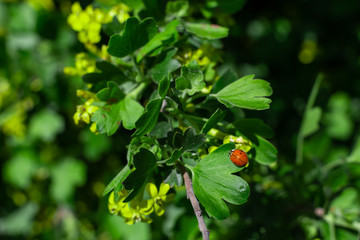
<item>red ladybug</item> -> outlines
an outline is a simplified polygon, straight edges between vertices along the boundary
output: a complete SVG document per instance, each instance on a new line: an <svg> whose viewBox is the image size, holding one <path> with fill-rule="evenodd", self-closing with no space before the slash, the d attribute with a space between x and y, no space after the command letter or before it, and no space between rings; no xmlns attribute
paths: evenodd
<svg viewBox="0 0 360 240"><path fill-rule="evenodd" d="M235 165L239 167L243 167L247 165L248 163L248 159L247 155L244 151L237 149L233 149L235 150L230 151L229 155L230 159Z"/></svg>

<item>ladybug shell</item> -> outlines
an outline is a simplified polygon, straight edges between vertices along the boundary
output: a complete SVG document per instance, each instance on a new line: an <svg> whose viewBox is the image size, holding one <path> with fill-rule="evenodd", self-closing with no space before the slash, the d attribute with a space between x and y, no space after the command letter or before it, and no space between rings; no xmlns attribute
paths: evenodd
<svg viewBox="0 0 360 240"><path fill-rule="evenodd" d="M230 152L230 159L235 165L239 167L243 167L247 165L248 163L248 159L247 155L244 151L237 149L235 149Z"/></svg>

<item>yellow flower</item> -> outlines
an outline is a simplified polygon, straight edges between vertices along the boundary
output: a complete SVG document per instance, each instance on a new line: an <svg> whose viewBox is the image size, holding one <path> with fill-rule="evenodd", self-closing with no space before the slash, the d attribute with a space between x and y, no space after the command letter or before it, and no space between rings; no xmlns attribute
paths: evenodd
<svg viewBox="0 0 360 240"><path fill-rule="evenodd" d="M96 69L96 60L91 58L85 53L79 53L76 55L75 66L76 67L65 67L64 69L64 73L71 76L81 76L87 73L90 73L95 71Z"/></svg>
<svg viewBox="0 0 360 240"><path fill-rule="evenodd" d="M236 150L237 149L239 149L245 151L243 152L247 152L250 151L252 146L252 142L251 141L246 139L241 136L237 137L232 135L227 135L223 140L223 144L229 143L231 142L235 143Z"/></svg>
<svg viewBox="0 0 360 240"><path fill-rule="evenodd" d="M125 218L124 222L130 225L140 221L142 222L151 223L153 219L146 217L146 216L152 213L154 209L153 206L153 201L152 199L148 200L143 200L141 201L137 199L133 199L130 203L125 205L121 210L121 215Z"/></svg>
<svg viewBox="0 0 360 240"><path fill-rule="evenodd" d="M100 107L94 106L91 104L95 101L93 100L95 99L91 98L90 99L86 101L84 105L79 105L77 106L77 110L74 115L73 118L76 125L81 121L87 124L89 124L91 119L91 117L99 108Z"/></svg>
<svg viewBox="0 0 360 240"><path fill-rule="evenodd" d="M97 130L96 124L97 123L93 122L90 127L90 131L96 134L96 136L99 132Z"/></svg>
<svg viewBox="0 0 360 240"><path fill-rule="evenodd" d="M24 123L26 119L26 116L25 111L21 110L17 110L19 111L15 111L9 118L8 116L5 122L4 122L2 126L2 130L4 133L5 134L9 136L14 136L21 137L25 136L26 132L26 127Z"/></svg>
<svg viewBox="0 0 360 240"><path fill-rule="evenodd" d="M123 201L126 197L128 195L128 191L125 189L123 189L118 192L119 197L118 201L115 200L115 196L114 191L112 191L108 199L108 208L110 213L112 214L116 214L120 213L121 209L125 207L128 204L123 202Z"/></svg>
<svg viewBox="0 0 360 240"><path fill-rule="evenodd" d="M179 60L185 64L186 65L191 62L191 61L196 60L200 66L205 66L209 64L210 62L210 60L208 56L206 56L206 55L202 49L201 48L194 51L190 50L186 51L183 55L179 57Z"/></svg>
<svg viewBox="0 0 360 240"><path fill-rule="evenodd" d="M146 186L146 190L151 197L154 201L154 203L155 213L159 216L163 215L165 211L165 204L173 200L175 195L173 193L171 194L166 195L167 193L170 189L170 185L165 183L161 183L159 191L158 190L155 184L149 182Z"/></svg>
<svg viewBox="0 0 360 240"><path fill-rule="evenodd" d="M100 33L102 24L108 23L112 21L112 19L110 15L104 12L100 9L93 9L92 5L88 5L85 10L82 9L79 2L75 2L71 8L72 13L68 16L68 23L75 31L79 32L78 37L79 41L85 44L94 44L100 42L101 38Z"/></svg>
<svg viewBox="0 0 360 240"><path fill-rule="evenodd" d="M127 5L120 3L112 8L109 12L109 16L113 17L115 16L117 17L119 22L122 23L123 23L130 17L129 12L131 12L131 10Z"/></svg>

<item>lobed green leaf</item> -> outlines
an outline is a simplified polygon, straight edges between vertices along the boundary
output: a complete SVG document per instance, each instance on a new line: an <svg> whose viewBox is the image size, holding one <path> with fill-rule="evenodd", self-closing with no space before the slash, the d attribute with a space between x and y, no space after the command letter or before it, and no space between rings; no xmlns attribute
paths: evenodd
<svg viewBox="0 0 360 240"><path fill-rule="evenodd" d="M198 64L195 60L191 61L187 66L183 66L181 69L181 76L176 79L175 82L175 88L181 91L184 91L190 95L192 95L202 90L205 86L205 82L203 81L204 77L199 65Z"/></svg>
<svg viewBox="0 0 360 240"><path fill-rule="evenodd" d="M209 215L220 220L227 218L230 215L229 210L224 201L238 205L242 204L246 202L250 192L248 184L241 177L231 174L239 171L244 168L236 167L231 161L229 157L229 152L236 147L233 143L223 145L205 157L194 167L185 166L190 169L192 173L192 177L194 193Z"/></svg>
<svg viewBox="0 0 360 240"><path fill-rule="evenodd" d="M176 29L180 22L177 20L173 20L172 22L168 23L162 32L158 33L145 45L141 48L137 55L137 62L140 62L144 57L160 47L166 42L170 40L171 39L177 39L177 37L178 33Z"/></svg>
<svg viewBox="0 0 360 240"><path fill-rule="evenodd" d="M269 98L265 98L272 94L272 89L269 83L263 80L253 79L255 75L249 75L243 77L236 81L230 84L215 94L211 95L215 97L222 103L228 107L239 107L247 109L259 110L268 109L271 101Z"/></svg>
<svg viewBox="0 0 360 240"><path fill-rule="evenodd" d="M110 105L106 105L99 109L95 112L91 119L92 122L96 122L97 130L100 133L107 133L109 136L115 133L119 127L122 120L124 128L131 130L135 127L135 123L140 117L143 111L143 107L136 101L129 97L126 97L119 102L115 104Z"/></svg>
<svg viewBox="0 0 360 240"><path fill-rule="evenodd" d="M160 80L167 76L168 76L168 74L173 72L181 67L181 65L178 60L172 58L177 53L177 49L172 49L167 51L160 56L161 60L151 69L151 76L154 82L159 83Z"/></svg>
<svg viewBox="0 0 360 240"><path fill-rule="evenodd" d="M153 173L156 168L156 159L153 153L147 149L141 148L139 152L135 154L133 162L135 169L123 182L124 187L128 190L130 190L129 194L123 202L128 202L135 198L144 188L148 182Z"/></svg>
<svg viewBox="0 0 360 240"><path fill-rule="evenodd" d="M110 55L121 58L133 53L134 51L143 46L154 37L157 31L156 22L151 18L147 18L140 22L136 17L132 17L127 19L124 31L122 35L116 34L111 37L109 43L108 50L107 50Z"/></svg>

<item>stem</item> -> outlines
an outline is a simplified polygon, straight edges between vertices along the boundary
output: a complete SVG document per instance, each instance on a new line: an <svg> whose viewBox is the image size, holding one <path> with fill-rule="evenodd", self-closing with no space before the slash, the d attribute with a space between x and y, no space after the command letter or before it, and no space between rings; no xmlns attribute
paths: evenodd
<svg viewBox="0 0 360 240"><path fill-rule="evenodd" d="M332 215L328 215L324 217L324 219L327 223L329 227L329 234L330 240L336 240L335 227L334 220Z"/></svg>
<svg viewBox="0 0 360 240"><path fill-rule="evenodd" d="M219 139L219 140L223 140L228 134L224 133L217 129L213 128L211 128L206 134Z"/></svg>
<svg viewBox="0 0 360 240"><path fill-rule="evenodd" d="M137 63L134 55L132 55L131 58L132 58L133 66L134 66L136 71L140 77L142 82L144 80L144 76L141 71Z"/></svg>
<svg viewBox="0 0 360 240"><path fill-rule="evenodd" d="M146 82L141 82L137 87L128 94L129 97L135 100L138 100L138 98L148 85L150 83Z"/></svg>
<svg viewBox="0 0 360 240"><path fill-rule="evenodd" d="M323 74L319 73L316 79L311 92L307 103L302 121L297 140L296 157L296 163L297 165L301 165L303 161L303 148L304 138L303 131L305 120L309 111L310 111L313 106L320 87L321 82L323 78Z"/></svg>
<svg viewBox="0 0 360 240"><path fill-rule="evenodd" d="M183 166L179 164L180 169L184 180L187 193L187 196L190 201L193 208L199 224L199 228L202 234L203 240L209 240L209 236L210 232L207 228L205 224L205 223L199 203L194 193L192 185L192 181L189 175L184 166Z"/></svg>

